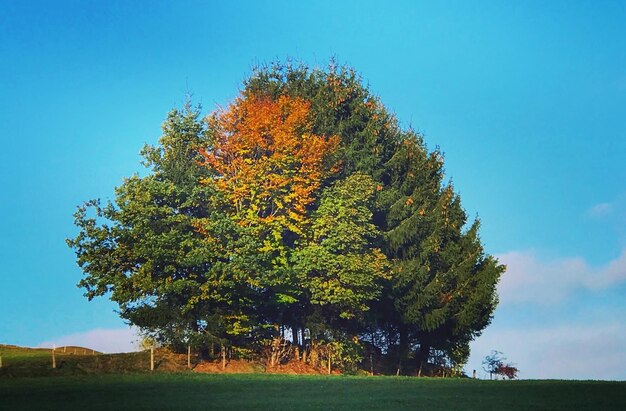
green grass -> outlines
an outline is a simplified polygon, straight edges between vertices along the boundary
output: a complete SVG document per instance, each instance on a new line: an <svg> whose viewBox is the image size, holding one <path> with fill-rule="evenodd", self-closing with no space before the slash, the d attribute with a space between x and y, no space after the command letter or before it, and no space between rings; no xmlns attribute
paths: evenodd
<svg viewBox="0 0 626 411"><path fill-rule="evenodd" d="M49 348L30 348L11 345L4 345L0 344L0 356L2 356L3 364L10 363L17 361L21 362L28 361L39 361L48 359L51 361L52 350ZM67 347L58 347L55 351L55 355L59 358L65 358L77 355L82 356L93 355L102 353L83 347L69 346Z"/></svg>
<svg viewBox="0 0 626 411"><path fill-rule="evenodd" d="M201 374L189 372L165 373L161 370L184 370L185 364L178 364L180 359L159 355L159 372L149 373L148 368L148 352L107 355L74 355L72 349L57 356L58 369L51 369L51 351L46 349L30 349L12 346L0 346L4 366L0 370L0 410L83 410L166 409L181 410L192 409L279 410L301 411L310 410L561 410L581 409L590 410L626 409L626 382L542 381L485 381L466 379L437 379L398 377L303 376L256 374L243 375Z"/></svg>
<svg viewBox="0 0 626 411"><path fill-rule="evenodd" d="M5 345L0 345L0 355L2 359L2 368L0 368L0 381L7 377L33 377L82 375L89 374L142 372L149 370L149 353L143 352L120 354L103 354L84 347L61 347L55 350L56 364L57 368L52 370L52 350L43 348L30 348Z"/></svg>
<svg viewBox="0 0 626 411"><path fill-rule="evenodd" d="M28 348L15 346L5 345L0 345L0 354L2 357L4 363L11 362L14 360L26 361L31 360L35 360L43 358L48 358L51 354L50 349L40 348Z"/></svg>
<svg viewBox="0 0 626 411"><path fill-rule="evenodd" d="M97 375L85 376L0 379L0 410L32 409L37 410L69 409L74 410L174 409L179 410L195 409L280 410L456 410L570 410L575 409L594 410L626 409L626 382L526 381L484 381L465 379L422 379L407 377L346 377L263 375L228 375L181 373L177 374Z"/></svg>

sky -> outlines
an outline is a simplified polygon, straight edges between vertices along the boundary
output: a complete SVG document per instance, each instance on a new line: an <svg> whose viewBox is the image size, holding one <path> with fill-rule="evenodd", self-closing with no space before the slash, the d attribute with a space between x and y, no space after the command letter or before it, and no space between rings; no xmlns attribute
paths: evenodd
<svg viewBox="0 0 626 411"><path fill-rule="evenodd" d="M509 267L498 286L500 302L491 325L472 344L472 355L466 369L485 377L480 361L493 350L499 350L521 370L520 378L626 379L626 72L626 3L618 1L530 1L526 2L402 1L211 1L112 1L102 2L70 1L2 1L0 24L0 240L0 342L23 345L81 344L109 352L133 350L137 336L116 314L114 305L104 297L88 302L76 285L82 274L64 240L76 234L72 216L77 205L92 198L113 199L113 190L128 176L141 170L139 152L144 144L156 144L167 111L183 105L187 92L209 112L233 99L254 65L292 58L313 67L326 66L331 58L356 68L370 88L402 123L422 132L429 147L440 147L445 154L446 175L459 193L470 216L480 216L485 249Z"/></svg>

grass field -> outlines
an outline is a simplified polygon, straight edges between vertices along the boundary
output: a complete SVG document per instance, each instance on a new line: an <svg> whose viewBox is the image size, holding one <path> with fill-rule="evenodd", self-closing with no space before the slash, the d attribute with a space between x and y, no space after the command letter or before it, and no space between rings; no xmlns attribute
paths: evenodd
<svg viewBox="0 0 626 411"><path fill-rule="evenodd" d="M262 374L228 375L187 373L167 374L157 374L72 376L28 378L8 378L0 380L0 410L54 410L58 409L79 410L171 409L176 410L204 409L269 410L530 410L626 410L626 382L525 381L484 381L465 379L432 379L404 377L363 377L266 375Z"/></svg>
<svg viewBox="0 0 626 411"><path fill-rule="evenodd" d="M626 410L626 382L542 381L486 381L467 379L438 379L406 377L370 377L251 374L208 374L185 371L186 362L177 357L161 357L159 370L150 374L148 364L149 354L145 352L137 353L105 355L78 347L59 351L57 362L59 368L51 370L51 351L44 349L30 349L12 346L0 346L4 366L0 370L0 410L116 410L135 409L156 410L160 409L183 410L197 409L274 410L302 411L307 410L553 410ZM162 370L179 370L176 374Z"/></svg>

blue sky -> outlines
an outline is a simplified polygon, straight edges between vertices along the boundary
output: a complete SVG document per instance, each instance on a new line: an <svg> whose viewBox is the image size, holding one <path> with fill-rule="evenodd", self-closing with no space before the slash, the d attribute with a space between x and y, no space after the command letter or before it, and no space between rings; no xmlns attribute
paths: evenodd
<svg viewBox="0 0 626 411"><path fill-rule="evenodd" d="M497 348L520 367L523 378L626 378L626 142L626 3L617 1L485 2L352 1L284 2L28 1L4 2L0 22L0 182L4 193L0 202L0 343L31 345L78 341L109 350L129 348L132 336L106 299L87 302L75 285L82 275L63 239L76 233L71 218L76 206L91 197L109 199L124 177L140 170L138 152L144 143L156 143L165 114L173 107L181 105L189 89L207 112L233 98L253 65L290 57L313 66L326 65L331 57L354 67L402 123L423 132L430 147L440 146L446 155L446 169L471 216L478 214L483 222L482 237L488 251L510 266L500 285L501 302L492 324L474 344L468 370L480 368L481 358Z"/></svg>

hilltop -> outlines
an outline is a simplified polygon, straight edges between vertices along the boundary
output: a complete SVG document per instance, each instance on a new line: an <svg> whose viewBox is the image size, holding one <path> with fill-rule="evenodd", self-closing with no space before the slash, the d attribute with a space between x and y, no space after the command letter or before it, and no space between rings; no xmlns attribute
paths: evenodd
<svg viewBox="0 0 626 411"><path fill-rule="evenodd" d="M71 346L56 347L54 351L56 368L52 369L52 348L32 348L13 345L0 345L0 355L2 359L2 368L0 368L0 377L39 377L61 375L69 376L78 375L143 373L150 372L150 350L126 353L105 354L87 347ZM174 353L164 348L157 348L154 352L154 371L158 373L172 372L221 373L231 374L236 373L267 373L290 374L325 374L326 370L319 369L305 364L293 362L268 369L262 362L231 359L227 361L226 366L223 370L220 362L201 360L195 353L191 357L191 368L187 364L187 355Z"/></svg>

